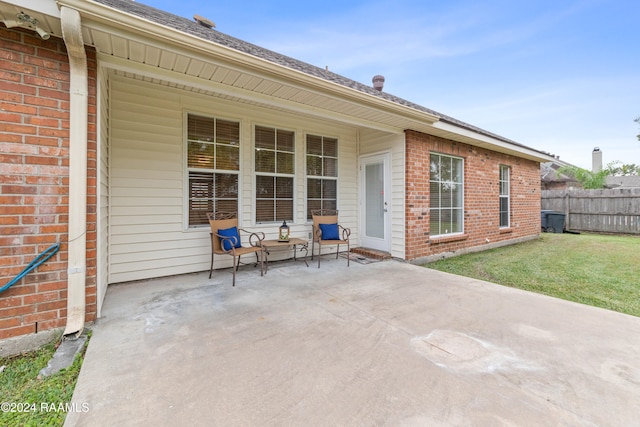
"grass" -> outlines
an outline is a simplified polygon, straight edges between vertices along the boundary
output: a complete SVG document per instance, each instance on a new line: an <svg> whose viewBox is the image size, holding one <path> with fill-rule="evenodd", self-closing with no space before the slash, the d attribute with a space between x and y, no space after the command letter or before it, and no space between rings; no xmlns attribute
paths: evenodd
<svg viewBox="0 0 640 427"><path fill-rule="evenodd" d="M77 355L73 364L68 368L48 377L39 377L39 371L46 366L57 348L57 341L48 344L35 351L7 358L0 358L0 367L4 366L0 378L0 426L63 426L66 415L65 404L70 404L83 359L88 339L83 351Z"/></svg>
<svg viewBox="0 0 640 427"><path fill-rule="evenodd" d="M640 237L585 234L562 234L544 233L536 240L482 252L463 255L427 264L426 267L459 275L488 281L502 285L535 292L567 300L612 310L640 317L640 282L638 278L640 262Z"/></svg>

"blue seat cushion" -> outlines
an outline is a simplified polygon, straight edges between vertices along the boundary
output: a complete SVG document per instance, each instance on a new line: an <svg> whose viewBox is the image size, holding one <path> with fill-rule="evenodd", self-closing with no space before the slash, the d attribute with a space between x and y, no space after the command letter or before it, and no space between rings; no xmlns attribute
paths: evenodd
<svg viewBox="0 0 640 427"><path fill-rule="evenodd" d="M231 240L225 239L220 239L224 250L228 251L232 249L232 247L241 248L241 244L239 234L236 226L226 229L219 229L217 233L218 235L226 237L231 237ZM235 236L235 240L233 239Z"/></svg>
<svg viewBox="0 0 640 427"><path fill-rule="evenodd" d="M319 224L320 229L322 234L321 237L322 240L340 240L338 225L337 223L335 224Z"/></svg>

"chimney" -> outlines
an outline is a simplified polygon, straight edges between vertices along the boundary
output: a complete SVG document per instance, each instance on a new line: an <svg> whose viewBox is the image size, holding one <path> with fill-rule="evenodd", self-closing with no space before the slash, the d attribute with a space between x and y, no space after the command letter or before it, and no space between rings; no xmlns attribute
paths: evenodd
<svg viewBox="0 0 640 427"><path fill-rule="evenodd" d="M602 169L602 153L598 147L593 148L592 157L592 171L593 173L597 173L601 171Z"/></svg>
<svg viewBox="0 0 640 427"><path fill-rule="evenodd" d="M384 84L385 80L384 76L380 75L376 75L372 78L373 86L374 88L379 91L382 91L383 89Z"/></svg>

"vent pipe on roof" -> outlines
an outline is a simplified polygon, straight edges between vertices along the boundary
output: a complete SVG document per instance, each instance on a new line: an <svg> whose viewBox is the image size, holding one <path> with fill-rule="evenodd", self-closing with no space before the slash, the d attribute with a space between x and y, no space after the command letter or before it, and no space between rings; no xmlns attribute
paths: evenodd
<svg viewBox="0 0 640 427"><path fill-rule="evenodd" d="M383 89L384 84L385 80L384 76L380 75L376 75L372 78L373 86L374 88L379 91L382 91Z"/></svg>
<svg viewBox="0 0 640 427"><path fill-rule="evenodd" d="M205 27L209 29L212 29L216 27L215 23L212 21L197 14L193 16L193 19L200 25Z"/></svg>

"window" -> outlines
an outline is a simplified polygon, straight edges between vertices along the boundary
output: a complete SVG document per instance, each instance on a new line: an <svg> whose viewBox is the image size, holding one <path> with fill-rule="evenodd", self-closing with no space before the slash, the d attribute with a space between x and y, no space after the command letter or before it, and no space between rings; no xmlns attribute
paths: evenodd
<svg viewBox="0 0 640 427"><path fill-rule="evenodd" d="M337 209L337 176L338 156L337 147L338 143L337 139L311 135L307 135L306 142L306 163L307 185L307 219L311 220L311 211L319 209Z"/></svg>
<svg viewBox="0 0 640 427"><path fill-rule="evenodd" d="M444 155L430 153L430 235L444 235L464 232L463 231L463 159Z"/></svg>
<svg viewBox="0 0 640 427"><path fill-rule="evenodd" d="M189 114L187 118L187 154L188 186L188 221L189 227L208 225L207 212L223 211L228 212L237 212L238 206L238 174L240 161L239 146L239 123L231 121Z"/></svg>
<svg viewBox="0 0 640 427"><path fill-rule="evenodd" d="M505 228L510 227L510 168L507 166L502 166L501 164L500 169L500 227Z"/></svg>
<svg viewBox="0 0 640 427"><path fill-rule="evenodd" d="M294 132L256 125L255 132L256 213L256 223L287 221L293 221L294 168L295 158L294 148L295 144Z"/></svg>

